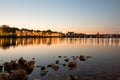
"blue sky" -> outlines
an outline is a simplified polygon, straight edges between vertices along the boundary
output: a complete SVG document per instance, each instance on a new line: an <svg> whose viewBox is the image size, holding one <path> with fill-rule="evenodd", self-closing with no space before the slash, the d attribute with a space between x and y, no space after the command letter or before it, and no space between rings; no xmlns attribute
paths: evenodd
<svg viewBox="0 0 120 80"><path fill-rule="evenodd" d="M106 32L107 33L113 33L120 32L120 0L0 0L0 25L6 24L11 26L15 26L19 28L23 28L34 29L44 30L51 29L51 30L65 32L70 31L79 32L90 33L94 33L98 32L102 33Z"/></svg>

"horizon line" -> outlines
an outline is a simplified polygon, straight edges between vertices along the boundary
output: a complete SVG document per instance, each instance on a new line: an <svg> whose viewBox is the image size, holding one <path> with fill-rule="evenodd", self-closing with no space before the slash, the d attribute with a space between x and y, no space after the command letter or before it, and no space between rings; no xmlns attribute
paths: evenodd
<svg viewBox="0 0 120 80"><path fill-rule="evenodd" d="M4 25L0 25L0 27L3 27L5 25L6 26L11 27L9 28L13 28L24 29L38 31L36 30L45 31L50 30L56 32L66 33L71 32L77 33L90 34L98 34L96 33L103 34L120 34L120 32L99 32L101 31L91 32L92 31L88 32L77 32L70 30L66 31L68 32L58 31L50 29L43 30L30 28L21 27L21 28L18 26L11 26L4 24Z"/></svg>

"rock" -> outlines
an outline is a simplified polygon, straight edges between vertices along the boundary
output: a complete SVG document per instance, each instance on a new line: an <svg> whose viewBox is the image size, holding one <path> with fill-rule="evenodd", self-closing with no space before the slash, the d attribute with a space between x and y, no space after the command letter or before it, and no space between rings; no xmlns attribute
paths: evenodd
<svg viewBox="0 0 120 80"><path fill-rule="evenodd" d="M32 58L34 62L35 59L36 58Z"/></svg>
<svg viewBox="0 0 120 80"><path fill-rule="evenodd" d="M54 63L47 65L47 67L50 67L56 71L59 70L59 66L54 64Z"/></svg>
<svg viewBox="0 0 120 80"><path fill-rule="evenodd" d="M45 70L46 69L44 65L43 67L42 65L41 70Z"/></svg>
<svg viewBox="0 0 120 80"><path fill-rule="evenodd" d="M64 61L69 62L69 58L65 58L67 59L64 59Z"/></svg>
<svg viewBox="0 0 120 80"><path fill-rule="evenodd" d="M63 56L58 56L58 58L61 58Z"/></svg>
<svg viewBox="0 0 120 80"><path fill-rule="evenodd" d="M4 70L8 72L11 70L16 70L20 68L22 66L20 64L16 63L17 62L12 60L11 62L5 62L4 65Z"/></svg>
<svg viewBox="0 0 120 80"><path fill-rule="evenodd" d="M87 58L92 58L92 56L87 56Z"/></svg>
<svg viewBox="0 0 120 80"><path fill-rule="evenodd" d="M14 65L13 63L12 69L15 70L19 69L21 66L20 64L16 63Z"/></svg>
<svg viewBox="0 0 120 80"><path fill-rule="evenodd" d="M1 64L0 67L0 73L2 70L3 66Z"/></svg>
<svg viewBox="0 0 120 80"><path fill-rule="evenodd" d="M41 75L45 75L49 72L46 70L42 70L41 73Z"/></svg>
<svg viewBox="0 0 120 80"><path fill-rule="evenodd" d="M76 58L79 58L79 56L76 56Z"/></svg>
<svg viewBox="0 0 120 80"><path fill-rule="evenodd" d="M21 69L26 71L28 76L34 69L34 65L35 61L29 61L31 62L26 62L21 68Z"/></svg>
<svg viewBox="0 0 120 80"><path fill-rule="evenodd" d="M77 66L77 62L69 62L68 65L68 67L72 68L76 68Z"/></svg>
<svg viewBox="0 0 120 80"><path fill-rule="evenodd" d="M55 65L53 62L52 64L48 64L47 67L51 67Z"/></svg>
<svg viewBox="0 0 120 80"><path fill-rule="evenodd" d="M77 60L75 59L79 58L79 56L75 56L74 58L73 56L73 60Z"/></svg>
<svg viewBox="0 0 120 80"><path fill-rule="evenodd" d="M54 63L59 64L61 62L58 60Z"/></svg>
<svg viewBox="0 0 120 80"><path fill-rule="evenodd" d="M68 80L80 80L80 76L76 76L70 75L68 76Z"/></svg>
<svg viewBox="0 0 120 80"><path fill-rule="evenodd" d="M26 60L22 58L24 57L22 57L18 60L18 64L17 62L12 60L12 61L4 63L4 71L7 71L8 75L5 76L9 79L7 80L27 80L27 75L28 75L33 71L35 62L33 59L33 61L29 61L29 62Z"/></svg>
<svg viewBox="0 0 120 80"><path fill-rule="evenodd" d="M22 70L15 70L17 71L12 71L8 77L8 80L27 80L27 76L26 71Z"/></svg>
<svg viewBox="0 0 120 80"><path fill-rule="evenodd" d="M75 80L80 80L80 76L75 76Z"/></svg>
<svg viewBox="0 0 120 80"><path fill-rule="evenodd" d="M0 80L7 80L7 78L5 74L0 74Z"/></svg>
<svg viewBox="0 0 120 80"><path fill-rule="evenodd" d="M9 74L10 70L12 70L12 64L10 62L6 62L5 64L4 62L4 71L7 71Z"/></svg>
<svg viewBox="0 0 120 80"><path fill-rule="evenodd" d="M59 70L59 66L58 65L54 65L53 67L52 65L52 70L53 68L56 72L57 71Z"/></svg>
<svg viewBox="0 0 120 80"><path fill-rule="evenodd" d="M28 74L29 74L33 71L34 67L34 65L35 61L30 61L28 62L22 58L20 58L18 63L15 62L17 61L13 61L4 63L4 70L8 72L8 73L12 70L16 70L21 69L26 71L27 73Z"/></svg>
<svg viewBox="0 0 120 80"><path fill-rule="evenodd" d="M26 61L23 57L20 57L18 61L18 62L21 66L27 63L27 59Z"/></svg>
<svg viewBox="0 0 120 80"><path fill-rule="evenodd" d="M66 64L63 64L63 66L66 66Z"/></svg>
<svg viewBox="0 0 120 80"><path fill-rule="evenodd" d="M16 63L17 62L12 60L9 64L11 64L11 66L12 70L16 70L20 68L22 66L20 64Z"/></svg>
<svg viewBox="0 0 120 80"><path fill-rule="evenodd" d="M89 58L87 56L81 55L80 55L79 59L82 61L85 61Z"/></svg>

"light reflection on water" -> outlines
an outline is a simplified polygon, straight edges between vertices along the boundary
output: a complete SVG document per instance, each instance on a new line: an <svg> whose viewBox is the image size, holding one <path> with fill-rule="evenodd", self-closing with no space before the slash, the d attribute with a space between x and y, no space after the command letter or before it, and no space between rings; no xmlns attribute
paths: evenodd
<svg viewBox="0 0 120 80"><path fill-rule="evenodd" d="M50 70L49 74L44 77L42 76L40 76L40 70L39 68L35 68L35 69L31 75L30 74L31 79L36 78L41 78L42 80L46 80L50 79L50 76L52 76L51 80L55 80L53 78L57 76L57 77L64 77L63 73L64 74L68 74L79 75L84 80L84 78L91 78L95 80L97 80L96 77L97 77L103 80L106 80L106 77L111 79L118 80L116 79L120 77L120 68L119 70L120 64L119 65L120 57L120 39L118 38L77 38L18 38L14 39L4 38L0 38L0 60L4 60L0 63L2 63L5 61L13 60L17 59L22 56L23 57L26 59L30 60L34 57L36 61L36 65L47 65L47 64L55 62L58 58L59 54L61 56L69 56L67 57L74 56L86 55L94 57L84 62L77 60L78 64L79 64L77 68L69 71L67 67L62 67L58 72ZM59 79L62 80L61 78Z"/></svg>
<svg viewBox="0 0 120 80"><path fill-rule="evenodd" d="M0 47L4 49L6 49L12 46L16 47L16 46L21 45L25 46L23 45L31 45L29 44L33 45L38 44L36 45L42 44L40 45L47 44L45 45L59 44L64 43L67 44L65 43L70 44L75 44L75 43L88 46L120 46L120 39L118 38L92 38L94 39L90 38L79 38L81 39L73 38L67 38L69 39L65 38L16 38L18 39L10 38L0 38Z"/></svg>

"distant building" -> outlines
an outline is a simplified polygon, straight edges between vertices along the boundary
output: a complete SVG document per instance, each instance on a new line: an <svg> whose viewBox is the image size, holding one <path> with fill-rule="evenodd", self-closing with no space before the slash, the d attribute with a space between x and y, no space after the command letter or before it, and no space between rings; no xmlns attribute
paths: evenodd
<svg viewBox="0 0 120 80"><path fill-rule="evenodd" d="M22 33L21 30L16 30L15 34L18 36L21 36Z"/></svg>
<svg viewBox="0 0 120 80"><path fill-rule="evenodd" d="M2 35L2 28L0 28L0 35Z"/></svg>
<svg viewBox="0 0 120 80"><path fill-rule="evenodd" d="M101 37L100 36L99 31L97 34L97 38Z"/></svg>
<svg viewBox="0 0 120 80"><path fill-rule="evenodd" d="M67 32L66 35L67 37L71 37L75 36L75 33L73 32Z"/></svg>

